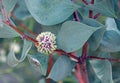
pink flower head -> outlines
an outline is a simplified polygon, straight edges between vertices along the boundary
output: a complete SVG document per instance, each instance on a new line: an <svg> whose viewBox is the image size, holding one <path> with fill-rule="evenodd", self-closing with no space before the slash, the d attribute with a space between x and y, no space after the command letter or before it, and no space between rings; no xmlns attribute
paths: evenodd
<svg viewBox="0 0 120 83"><path fill-rule="evenodd" d="M37 36L36 39L38 42L36 44L37 50L42 53L44 54L48 54L46 55L53 53L54 51L55 49L56 51L57 46L55 45L56 43L55 39L56 41L56 37L53 33L49 32L43 32Z"/></svg>

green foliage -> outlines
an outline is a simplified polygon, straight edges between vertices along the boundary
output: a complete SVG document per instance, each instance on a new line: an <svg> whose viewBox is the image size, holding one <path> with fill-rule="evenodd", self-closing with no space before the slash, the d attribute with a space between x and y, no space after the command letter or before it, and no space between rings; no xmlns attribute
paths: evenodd
<svg viewBox="0 0 120 83"><path fill-rule="evenodd" d="M29 0L25 0L28 8L33 17L41 24L46 25L52 25L60 23L67 19L71 14L72 16L72 13L79 7L73 3L69 0L61 0L63 1L59 0L51 0L53 1L45 0L32 0L34 1Z"/></svg>
<svg viewBox="0 0 120 83"><path fill-rule="evenodd" d="M93 5L86 5L86 7L85 8L95 11L98 13L102 13L101 14L109 17L116 18L115 11L114 12L114 7L113 0L103 0Z"/></svg>
<svg viewBox="0 0 120 83"><path fill-rule="evenodd" d="M3 23L1 24L2 26L0 28L0 38L11 38L16 37L21 35L19 34L14 30L11 28L9 28L11 27ZM11 22L12 22L12 21L11 20Z"/></svg>
<svg viewBox="0 0 120 83"><path fill-rule="evenodd" d="M3 0L3 4L6 12L9 17L10 15L11 10L12 11L18 0Z"/></svg>
<svg viewBox="0 0 120 83"><path fill-rule="evenodd" d="M46 76L47 71L48 63L49 56L44 55L39 53L39 54L31 56L30 54L28 57L29 61L33 67L33 68L39 72L41 73L39 74Z"/></svg>
<svg viewBox="0 0 120 83"><path fill-rule="evenodd" d="M38 83L46 83L44 78L42 79L40 79Z"/></svg>
<svg viewBox="0 0 120 83"><path fill-rule="evenodd" d="M105 60L106 61L96 60L90 60L90 64L91 64L94 71L97 77L100 79L101 83L113 83L112 76L112 70L111 63L109 61ZM98 56L102 56L100 57L104 56L105 58L105 56L109 56L109 53L103 53L99 52Z"/></svg>
<svg viewBox="0 0 120 83"><path fill-rule="evenodd" d="M112 30L108 30L110 31L106 31L101 42L101 44L99 48L103 51L113 52L120 51L120 44L119 40L120 38L120 34L119 34L116 32Z"/></svg>
<svg viewBox="0 0 120 83"><path fill-rule="evenodd" d="M57 38L57 42L58 48L65 50L67 52L72 52L77 50L81 48L84 44L95 31L103 27L104 26L97 26L96 28L94 27L89 26L85 24L73 21L69 21L65 22L62 26L61 29L58 34Z"/></svg>
<svg viewBox="0 0 120 83"><path fill-rule="evenodd" d="M120 30L120 20L119 19L115 19L116 24L114 25L117 25L118 30Z"/></svg>
<svg viewBox="0 0 120 83"><path fill-rule="evenodd" d="M102 39L103 35L105 31L105 26L99 22L93 19L88 18L90 19L87 18L83 19L83 23L84 23L95 28L102 26L101 27L103 28L99 29L92 34L88 41L91 49L94 50L96 50L99 46Z"/></svg>
<svg viewBox="0 0 120 83"><path fill-rule="evenodd" d="M13 49L10 49L10 52L8 53L7 62L9 66L14 67L15 67L20 63L25 60L26 57L28 57L29 62L32 66L33 70L33 72L37 71L37 72L39 83L46 83L46 79L49 78L56 82L60 80L63 80L63 82L68 83L77 83L76 79L73 79L73 75L71 78L72 72L77 72L71 70L75 69L76 71L76 62L71 57L76 57L82 61L82 60L90 64L87 64L89 79L90 83L112 83L116 82L112 74L116 70L112 66L115 64L111 64L108 60L99 60L95 59L89 60L88 57L82 57L81 59L81 55L84 54L82 50L83 45L84 45L86 41L89 44L87 56L92 55L99 57L107 58L111 58L110 52L119 52L120 50L120 16L120 1L118 0L95 0L94 4L90 4L86 5L83 1L84 0L74 0L76 1L68 0L2 0L2 4L0 1L0 8L1 10L3 4L5 11L0 11L0 16L2 16L0 19L0 38L7 38L22 37L22 38L24 42L21 47L23 47L22 52L20 58L17 58ZM36 46L37 45L35 41L36 34L33 35L31 31L25 29L28 29L27 27L31 28L34 32L38 33L43 32L51 32L55 34L56 38L56 40L57 50L52 54L53 62L54 63L49 73L47 73L47 69L49 68L48 61L49 63L49 56L39 53L36 54L36 48L32 47L32 42L34 42ZM5 21L10 18L10 23L17 27L21 28L22 27L24 29L20 29L16 28L16 29L24 32L25 34L22 35L12 28L4 23L3 24L3 20ZM89 18L91 14L93 18L95 18L101 14L100 18L95 19ZM10 16L11 12L17 18L15 19ZM55 52L61 50L65 53L63 53L59 52L58 54ZM76 52L76 56L73 56L71 52ZM90 3L91 0L85 0L86 2ZM26 27L23 27L24 25L21 23L24 22L24 24L28 26ZM16 19L21 20L20 22L17 22ZM80 19L80 21L75 21L76 19ZM60 54L63 56L58 56L56 55ZM25 19L29 17L33 17L28 19ZM2 39L1 43L5 41L3 40ZM118 79L120 77L116 75ZM24 35L28 35L26 36L24 38ZM46 51L47 50L42 49L42 50ZM78 62L80 64L84 64L82 63ZM14 22L11 20L12 18ZM91 10L92 12L88 11ZM35 19L35 21L32 20ZM88 62L85 61L88 60ZM77 16L78 13L78 18ZM73 80L71 81L72 78Z"/></svg>
<svg viewBox="0 0 120 83"><path fill-rule="evenodd" d="M17 6L13 12L16 17L21 20L25 20L26 18L31 17L31 16L27 8L24 0L20 1L22 0L18 0L17 4L15 5Z"/></svg>
<svg viewBox="0 0 120 83"><path fill-rule="evenodd" d="M49 75L48 78L50 78L56 81L58 81L64 79L66 76L70 75L71 71L72 73L72 70L75 66L75 62L71 61L67 56L63 56L59 57L53 66Z"/></svg>
<svg viewBox="0 0 120 83"><path fill-rule="evenodd" d="M108 18L106 22L107 28L107 29L104 34L101 42L100 45L99 49L103 51L112 52L120 51L120 42L119 41L120 37L120 33L118 29L117 30L117 26L114 19Z"/></svg>
<svg viewBox="0 0 120 83"><path fill-rule="evenodd" d="M7 62L9 66L14 67L16 66L25 59L32 45L32 43L30 41L24 40L24 43L22 52L21 56L19 60L17 59L13 50L13 48L11 49L8 55Z"/></svg>

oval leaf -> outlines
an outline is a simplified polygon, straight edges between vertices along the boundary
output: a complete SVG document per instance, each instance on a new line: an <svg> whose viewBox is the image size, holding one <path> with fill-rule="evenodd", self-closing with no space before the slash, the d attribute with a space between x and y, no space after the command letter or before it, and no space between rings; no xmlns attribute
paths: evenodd
<svg viewBox="0 0 120 83"><path fill-rule="evenodd" d="M68 21L63 24L61 29L58 34L57 41L58 48L59 48L66 51L67 52L72 52L77 50L80 49L89 38L96 30L101 28L102 27L97 27L97 28L89 26L85 24L78 22L72 21Z"/></svg>
<svg viewBox="0 0 120 83"><path fill-rule="evenodd" d="M108 30L110 31L106 31L101 42L99 49L103 51L111 52L115 52L120 51L120 33L119 35L116 31L112 30Z"/></svg>
<svg viewBox="0 0 120 83"><path fill-rule="evenodd" d="M70 75L71 71L72 73L72 70L75 66L75 62L71 61L67 56L62 56L60 57L59 57L53 66L50 73L48 77L49 78L53 79L54 81L58 81L63 79L67 76Z"/></svg>
<svg viewBox="0 0 120 83"><path fill-rule="evenodd" d="M117 28L117 26L114 19L110 18L107 18L106 22L107 28L107 30L103 36L99 49L103 51L111 52L115 52L120 51L120 41L119 43L120 37L120 32Z"/></svg>
<svg viewBox="0 0 120 83"><path fill-rule="evenodd" d="M96 60L90 60L91 65L96 75L101 81L101 83L113 83L112 76L112 70L111 63L109 61L105 60L106 61ZM109 55L109 53L103 53L105 52L102 53L100 52L99 56L106 57L110 56Z"/></svg>
<svg viewBox="0 0 120 83"><path fill-rule="evenodd" d="M31 56L30 54L28 57L30 63L36 71L38 71L40 74L45 76L47 72L48 62L49 56L47 56L43 54L40 54L39 52L39 54Z"/></svg>
<svg viewBox="0 0 120 83"><path fill-rule="evenodd" d="M100 45L100 41L101 41L106 28L105 27L105 26L93 19L88 18L84 18L86 19L83 19L83 23L84 23L91 26L95 27L99 27L102 26L104 27L98 30L93 33L88 41L89 45L92 50L96 50L99 46Z"/></svg>
<svg viewBox="0 0 120 83"><path fill-rule="evenodd" d="M28 8L30 12L32 15L36 20L37 21L41 24L46 25L52 25L60 23L67 19L71 14L72 16L72 13L79 7L77 6L70 0L31 0L33 1L29 0L25 0Z"/></svg>

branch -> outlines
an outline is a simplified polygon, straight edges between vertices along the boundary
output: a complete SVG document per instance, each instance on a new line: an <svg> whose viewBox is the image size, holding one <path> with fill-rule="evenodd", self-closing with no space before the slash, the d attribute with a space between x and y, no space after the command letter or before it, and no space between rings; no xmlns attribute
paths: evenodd
<svg viewBox="0 0 120 83"><path fill-rule="evenodd" d="M88 2L85 0L81 0L87 5L88 5Z"/></svg>
<svg viewBox="0 0 120 83"><path fill-rule="evenodd" d="M94 4L94 0L91 0L91 4Z"/></svg>
<svg viewBox="0 0 120 83"><path fill-rule="evenodd" d="M2 6L1 11L3 16L6 21L10 22L9 18L8 17L6 12L2 3L2 0L0 0L0 5Z"/></svg>
<svg viewBox="0 0 120 83"><path fill-rule="evenodd" d="M3 4L2 3L2 7L1 11L5 19L6 20L1 21L4 23L9 26L13 29L18 33L20 34L23 39L26 39L31 41L35 43L39 42L38 41L31 37L25 34L21 31L15 26L11 23L9 18L8 17L4 8ZM1 0L1 4L2 2L2 0Z"/></svg>
<svg viewBox="0 0 120 83"><path fill-rule="evenodd" d="M38 41L29 36L25 34L21 31L15 26L7 21L4 21L2 22L9 26L22 36L23 39L26 39L31 41L35 43L38 42Z"/></svg>
<svg viewBox="0 0 120 83"><path fill-rule="evenodd" d="M13 15L15 14L11 13L11 17L15 18L14 19L21 27L22 28L28 32L36 37L37 35L37 34L28 29L29 28L25 26L21 21L16 18L17 17Z"/></svg>
<svg viewBox="0 0 120 83"><path fill-rule="evenodd" d="M49 75L50 72L53 64L53 58L52 54L50 54L50 58L49 59L47 71L47 75ZM50 78L46 79L46 83L50 83L50 79L48 79Z"/></svg>
<svg viewBox="0 0 120 83"><path fill-rule="evenodd" d="M93 16L93 19L99 18L97 17L100 16L100 13L97 13L97 14Z"/></svg>
<svg viewBox="0 0 120 83"><path fill-rule="evenodd" d="M94 56L87 56L87 59L92 59L103 60L107 60L115 62L120 62L120 59L107 58L105 58Z"/></svg>
<svg viewBox="0 0 120 83"><path fill-rule="evenodd" d="M79 64L76 64L76 68L75 73L74 73L79 82L80 83L85 83L83 79L83 78Z"/></svg>
<svg viewBox="0 0 120 83"><path fill-rule="evenodd" d="M93 18L93 11L91 10L89 10L89 18ZM91 4L94 4L94 0L91 0Z"/></svg>
<svg viewBox="0 0 120 83"><path fill-rule="evenodd" d="M75 20L76 21L80 22L79 15L78 17L78 12L76 11L73 13Z"/></svg>
<svg viewBox="0 0 120 83"><path fill-rule="evenodd" d="M56 52L60 55L65 55L69 57L71 59L76 62L79 62L79 57L78 57L71 53L66 53L65 51L57 49L57 50L54 51Z"/></svg>
<svg viewBox="0 0 120 83"><path fill-rule="evenodd" d="M84 83L89 83L87 71L86 66L86 59L88 47L88 43L86 42L83 47L82 52L82 57L81 55L80 60L82 63L80 68L81 68L83 79L84 79Z"/></svg>
<svg viewBox="0 0 120 83"><path fill-rule="evenodd" d="M87 42L86 42L83 47L82 52L82 56L80 57L84 57L83 58L87 56L88 44Z"/></svg>

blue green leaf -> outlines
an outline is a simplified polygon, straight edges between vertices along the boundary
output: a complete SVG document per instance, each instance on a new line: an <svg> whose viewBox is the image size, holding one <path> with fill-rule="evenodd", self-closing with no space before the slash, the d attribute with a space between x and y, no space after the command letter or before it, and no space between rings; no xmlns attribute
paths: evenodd
<svg viewBox="0 0 120 83"><path fill-rule="evenodd" d="M68 21L64 23L63 23L62 27L58 34L57 39L57 44L58 48L59 48L66 51L67 52L72 52L77 50L80 49L89 38L96 30L101 28L104 26L95 27L97 28L93 27L92 27L82 23L73 21Z"/></svg>
<svg viewBox="0 0 120 83"><path fill-rule="evenodd" d="M83 19L83 23L84 23L90 26L97 27L102 26L104 27L98 30L93 33L88 41L91 49L94 50L95 50L99 47L100 43L100 42L102 39L103 35L105 31L105 26L93 19L88 18L84 18L86 19Z"/></svg>
<svg viewBox="0 0 120 83"><path fill-rule="evenodd" d="M89 4L91 5L86 5L86 8L97 12L101 14L109 17L116 18L115 11L114 12L114 7L113 0L103 0L101 1L96 3L96 4L93 5Z"/></svg>
<svg viewBox="0 0 120 83"><path fill-rule="evenodd" d="M17 2L17 6L13 12L16 17L21 20L25 20L26 18L31 17L31 16L27 8L24 0L20 1L22 0L20 0Z"/></svg>
<svg viewBox="0 0 120 83"><path fill-rule="evenodd" d="M103 51L111 52L115 52L120 51L120 41L119 43L120 37L120 32L117 28L117 26L114 19L110 18L107 18L106 22L107 28L106 32L105 32L101 41L99 49Z"/></svg>
<svg viewBox="0 0 120 83"><path fill-rule="evenodd" d="M25 40L24 39L24 43L21 57L19 58L21 59L17 59L13 50L14 49L11 49L8 55L7 62L9 66L14 67L16 66L25 59L32 45L32 42Z"/></svg>
<svg viewBox="0 0 120 83"><path fill-rule="evenodd" d="M3 0L2 3L3 1L3 5L8 16L10 16L11 11L12 11L16 4L18 0Z"/></svg>
<svg viewBox="0 0 120 83"><path fill-rule="evenodd" d="M46 83L46 82L45 78L41 78L43 79L40 79L38 83Z"/></svg>
<svg viewBox="0 0 120 83"><path fill-rule="evenodd" d="M99 49L103 51L111 52L115 52L120 51L120 33L119 35L116 31L112 30L108 30L110 31L106 31L101 42Z"/></svg>
<svg viewBox="0 0 120 83"><path fill-rule="evenodd" d="M52 1L48 0L31 0L33 1L29 0L25 0L28 8L30 12L35 19L37 21L41 24L46 25L52 25L60 23L67 19L69 16L73 14L73 12L80 6L75 5L71 0L50 0Z"/></svg>
<svg viewBox="0 0 120 83"><path fill-rule="evenodd" d="M42 32L44 32L48 31L53 33L57 35L60 29L61 29L61 25L63 24L56 24L58 25L46 26L42 25L41 28L42 28Z"/></svg>
<svg viewBox="0 0 120 83"><path fill-rule="evenodd" d="M45 76L47 72L48 62L49 56L42 54L39 53L39 54L31 56L30 54L28 57L29 61L33 68L40 73L40 74Z"/></svg>
<svg viewBox="0 0 120 83"><path fill-rule="evenodd" d="M101 81L101 83L113 83L112 76L112 70L111 63L109 61L105 60L106 61L96 60L90 60L90 62L94 71L97 76ZM109 56L109 53L100 53L99 57L100 56L104 56L102 57L106 56Z"/></svg>
<svg viewBox="0 0 120 83"><path fill-rule="evenodd" d="M75 62L71 61L67 56L62 56L60 57L59 57L53 66L50 73L48 77L49 78L53 79L54 81L58 81L63 79L67 76L71 74L72 70L75 66Z"/></svg>
<svg viewBox="0 0 120 83"><path fill-rule="evenodd" d="M117 26L117 28L120 32L120 19L115 19L116 24Z"/></svg>
<svg viewBox="0 0 120 83"><path fill-rule="evenodd" d="M0 26L0 38L12 38L12 37L17 37L17 36L20 36L20 34L17 33L15 30L13 30L10 26L6 25L5 23L1 22L1 26ZM11 21L12 22L12 21ZM13 23L12 24L13 24Z"/></svg>

